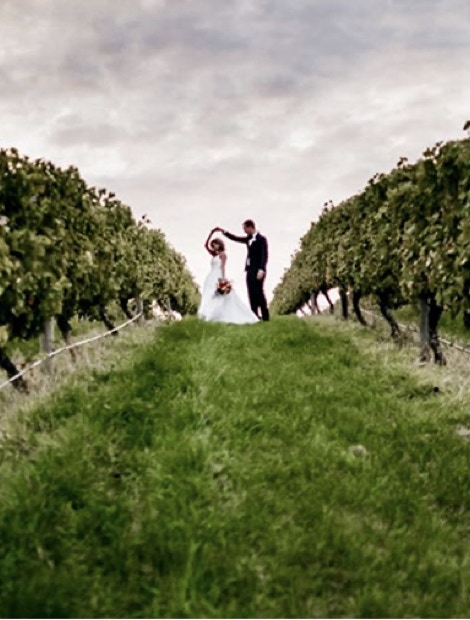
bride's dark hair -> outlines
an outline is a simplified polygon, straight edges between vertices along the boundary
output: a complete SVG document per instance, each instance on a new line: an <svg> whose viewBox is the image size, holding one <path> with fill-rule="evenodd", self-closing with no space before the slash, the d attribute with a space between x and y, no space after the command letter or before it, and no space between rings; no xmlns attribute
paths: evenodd
<svg viewBox="0 0 470 620"><path fill-rule="evenodd" d="M222 239L218 238L215 238L211 240L211 247L213 244L217 244L219 248L219 251L225 251L225 245Z"/></svg>

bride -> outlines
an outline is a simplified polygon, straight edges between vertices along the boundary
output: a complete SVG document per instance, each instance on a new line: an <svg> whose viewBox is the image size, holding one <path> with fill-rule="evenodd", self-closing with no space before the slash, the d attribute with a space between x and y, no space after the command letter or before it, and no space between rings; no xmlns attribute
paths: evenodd
<svg viewBox="0 0 470 620"><path fill-rule="evenodd" d="M201 303L197 314L203 320L237 324L253 324L258 322L258 318L229 285L227 294L222 291L224 285L222 281L226 281L226 275L225 268L227 259L224 242L218 238L210 239L216 229L213 229L209 234L204 246L211 256L211 269L203 284ZM218 288L222 292L217 292Z"/></svg>

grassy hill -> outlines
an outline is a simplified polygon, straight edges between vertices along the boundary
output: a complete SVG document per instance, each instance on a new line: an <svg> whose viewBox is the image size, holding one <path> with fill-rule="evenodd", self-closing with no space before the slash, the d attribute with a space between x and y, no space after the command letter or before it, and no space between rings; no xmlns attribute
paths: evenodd
<svg viewBox="0 0 470 620"><path fill-rule="evenodd" d="M470 425L470 390L463 365L418 370L411 362L415 351L378 344L376 335L322 316L308 321L288 317L253 326L226 326L187 320L153 332L126 350L110 365L74 382L11 421L0 444L0 615L13 617L466 617L470 601L470 512L469 445L464 430Z"/></svg>

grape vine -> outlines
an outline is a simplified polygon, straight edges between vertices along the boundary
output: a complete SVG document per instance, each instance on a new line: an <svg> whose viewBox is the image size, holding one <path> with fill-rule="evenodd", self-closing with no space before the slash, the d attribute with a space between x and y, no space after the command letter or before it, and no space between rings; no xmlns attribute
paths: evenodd
<svg viewBox="0 0 470 620"><path fill-rule="evenodd" d="M410 164L406 158L401 158L396 167L388 174L377 174L368 183L364 190L337 205L326 204L317 222L313 222L301 240L299 249L292 258L291 264L275 289L272 305L273 312L283 314L295 312L304 305L311 292L318 289L322 282L327 282L330 287L339 287L345 290L359 290L365 295L386 291L390 300L397 304L412 301L423 295L431 294L443 306L454 312L470 312L470 138L458 141L441 142L426 150L417 162Z"/></svg>
<svg viewBox="0 0 470 620"><path fill-rule="evenodd" d="M32 160L13 149L1 149L0 154L0 348L4 348L12 338L30 339L40 333L46 321L53 317L60 317L65 324L74 315L95 317L97 310L116 300L127 300L140 297L149 304L152 300L185 314L195 312L199 301L199 292L182 256L169 245L161 231L149 228L147 217L137 223L130 209L109 191L88 186L74 167L62 169L45 160Z"/></svg>

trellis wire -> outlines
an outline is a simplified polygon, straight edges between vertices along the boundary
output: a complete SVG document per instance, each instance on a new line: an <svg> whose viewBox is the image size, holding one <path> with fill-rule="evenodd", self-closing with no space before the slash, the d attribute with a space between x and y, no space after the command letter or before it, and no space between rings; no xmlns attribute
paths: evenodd
<svg viewBox="0 0 470 620"><path fill-rule="evenodd" d="M453 348L463 353L470 354L470 349L463 347L460 345L456 344L452 341L439 337L439 342L451 348ZM402 329L414 332L419 334L419 330L415 327L411 325L407 325L397 322L397 325ZM383 319L379 315L371 311L367 310L361 310L363 313L368 314L373 317L379 319Z"/></svg>
<svg viewBox="0 0 470 620"><path fill-rule="evenodd" d="M36 367L48 361L55 356L63 352L103 338L117 332L142 317L144 313L140 312L135 316L122 324L106 332L62 347L53 351L42 358L34 362L12 377L0 384L0 390L1 390Z"/></svg>

